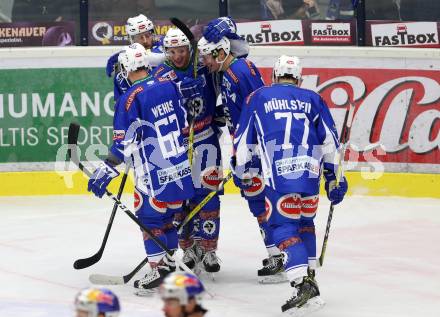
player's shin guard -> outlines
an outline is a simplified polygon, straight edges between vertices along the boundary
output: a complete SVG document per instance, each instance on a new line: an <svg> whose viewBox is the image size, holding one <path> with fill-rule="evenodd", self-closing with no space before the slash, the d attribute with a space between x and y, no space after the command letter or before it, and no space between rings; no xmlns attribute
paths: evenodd
<svg viewBox="0 0 440 317"><path fill-rule="evenodd" d="M220 270L219 260L216 254L218 240L220 225L219 210L205 210L200 212L200 222L199 235L201 239L199 242L200 249L202 250L202 261L205 271L212 273L217 272Z"/></svg>
<svg viewBox="0 0 440 317"><path fill-rule="evenodd" d="M273 229L270 227L268 222L266 218L266 212L264 212L264 213L258 216L257 219L260 230L260 233L262 237L268 253L269 257L276 256L280 255L280 252L277 246L275 245L273 235Z"/></svg>
<svg viewBox="0 0 440 317"><path fill-rule="evenodd" d="M309 220L301 220L299 229L299 233L300 237L304 244L306 248L308 256L308 264L311 269L316 269L317 265L316 254L316 241L315 226L312 218Z"/></svg>
<svg viewBox="0 0 440 317"><path fill-rule="evenodd" d="M162 258L166 253L166 252L157 245L153 240L149 239L149 235L144 232L143 231L144 245L148 258L149 262L151 266L157 266L157 264ZM167 238L162 228L152 228L151 231L154 235L154 236L160 240L166 245L167 245Z"/></svg>
<svg viewBox="0 0 440 317"><path fill-rule="evenodd" d="M178 234L178 241L179 247L183 250L185 250L191 247L194 243L194 230L193 221L191 220L187 225L183 226ZM187 212L186 212L182 210L180 211L175 213L174 218L174 224L176 227L181 223L183 222L187 215Z"/></svg>
<svg viewBox="0 0 440 317"><path fill-rule="evenodd" d="M306 247L308 254L308 264L311 269L317 269L316 248L316 238L314 220L316 213L318 205L319 199L319 195L315 195L303 195L301 198L301 217L299 225L299 234Z"/></svg>

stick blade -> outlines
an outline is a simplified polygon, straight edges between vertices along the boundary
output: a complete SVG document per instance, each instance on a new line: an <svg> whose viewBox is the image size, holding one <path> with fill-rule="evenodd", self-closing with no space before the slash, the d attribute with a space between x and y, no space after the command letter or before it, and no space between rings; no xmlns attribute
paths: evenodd
<svg viewBox="0 0 440 317"><path fill-rule="evenodd" d="M105 285L120 285L125 284L123 277L119 276L113 276L101 274L92 274L89 276L89 280L92 284Z"/></svg>
<svg viewBox="0 0 440 317"><path fill-rule="evenodd" d="M89 267L93 265L99 261L101 257L100 255L95 255L93 256L88 258L80 259L76 260L73 265L73 267L77 270L83 269Z"/></svg>

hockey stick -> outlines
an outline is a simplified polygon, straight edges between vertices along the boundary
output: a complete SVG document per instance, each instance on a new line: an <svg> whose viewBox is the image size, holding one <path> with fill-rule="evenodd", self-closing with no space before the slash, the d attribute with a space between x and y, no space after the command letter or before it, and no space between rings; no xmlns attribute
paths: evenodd
<svg viewBox="0 0 440 317"><path fill-rule="evenodd" d="M131 272L126 275L122 276L116 276L101 274L91 274L89 277L89 281L94 284L107 285L119 285L128 283L140 269L148 263L148 257L147 257L141 261Z"/></svg>
<svg viewBox="0 0 440 317"><path fill-rule="evenodd" d="M146 227L139 221L132 211L110 192L106 189L105 193L107 197L113 200L123 212L127 214L139 227L145 231L150 239L154 242L162 249L172 258L175 252L172 251ZM77 153L77 143L80 126L72 122L69 127L68 136L68 154L74 164L76 164L80 170L86 174L89 178L93 175L79 160ZM187 267L182 261L175 257L175 262L185 271L191 274L195 273Z"/></svg>
<svg viewBox="0 0 440 317"><path fill-rule="evenodd" d="M74 262L74 268L78 270L86 268L91 266L98 262L101 258L103 254L109 235L116 213L118 205L115 203L107 226L103 240L101 244L100 248L97 253L87 258L79 259ZM130 168L128 164L126 166L125 172L123 175L120 186L118 191L117 198L120 199L127 179L128 173Z"/></svg>
<svg viewBox="0 0 440 317"><path fill-rule="evenodd" d="M193 72L194 79L197 77L197 57L198 53L197 46L194 35L184 22L179 19L175 17L170 18L171 23L183 32L188 39L191 45L194 49ZM189 164L192 168L194 149L194 137L195 113L194 100L191 100L191 105L190 105L192 109L191 120L189 127L188 142L188 156ZM185 200L183 207L184 214L189 213L189 200ZM178 227L178 231L179 231L182 226Z"/></svg>
<svg viewBox="0 0 440 317"><path fill-rule="evenodd" d="M212 191L194 208L187 216L182 223L177 226L177 231L178 231L190 221L209 201L211 199L220 191L221 191L227 182L233 177L232 170L222 181L216 191Z"/></svg>
<svg viewBox="0 0 440 317"><path fill-rule="evenodd" d="M336 186L338 186L342 173L342 163L344 159L345 153L349 143L349 137L351 126L353 119L355 105L351 102L349 108L346 112L340 138L340 143L343 144L341 153L339 158L338 167L336 175ZM335 204L331 203L328 217L327 222L325 234L321 251L321 254L319 258L319 265L322 266L324 259L328 241L330 229L334 208L334 205Z"/></svg>
<svg viewBox="0 0 440 317"><path fill-rule="evenodd" d="M198 77L197 76L197 63L198 57L197 59L198 54L197 45L195 38L193 34L186 24L176 17L170 18L170 22L179 29L185 34L194 50L194 57L193 66L194 78ZM188 157L191 168L192 166L193 159L194 129L194 125L195 121L193 117L190 124L189 132L188 145Z"/></svg>
<svg viewBox="0 0 440 317"><path fill-rule="evenodd" d="M114 285L125 284L132 279L135 274L148 262L148 258L146 258L139 263L133 271L123 276L116 276L101 274L93 274L89 276L89 281L94 284L109 285ZM219 187L218 191L213 191L204 198L188 215L184 220L176 229L178 231L191 220L216 193L221 190L224 186L232 177L232 172L230 172L223 180Z"/></svg>

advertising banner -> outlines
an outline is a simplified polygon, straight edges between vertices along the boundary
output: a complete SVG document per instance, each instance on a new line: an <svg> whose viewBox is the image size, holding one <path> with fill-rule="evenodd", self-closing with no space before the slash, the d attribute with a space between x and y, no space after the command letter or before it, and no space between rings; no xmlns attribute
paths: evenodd
<svg viewBox="0 0 440 317"><path fill-rule="evenodd" d="M13 23L0 23L0 47L12 47L35 46L62 46L75 45L75 22L44 22L40 23L32 22L15 22Z"/></svg>
<svg viewBox="0 0 440 317"><path fill-rule="evenodd" d="M67 133L70 122L75 121L85 127L80 134L79 145L110 143L113 135L112 125L113 111L114 106L112 81L104 76L102 69L79 68L58 69L1 70L0 91L0 163L29 162L51 162L55 161L58 148L63 144L67 144Z"/></svg>
<svg viewBox="0 0 440 317"><path fill-rule="evenodd" d="M439 33L440 23L434 22L397 22L399 23L383 21L367 21L367 33L368 45L383 47L412 47L427 48L440 47L439 38Z"/></svg>
<svg viewBox="0 0 440 317"><path fill-rule="evenodd" d="M438 58L419 58L415 56L410 58L352 57L343 54L326 58L324 48L321 56L300 55L303 65L302 87L319 92L330 108L339 132L349 102L357 106L351 133L351 149L348 159L355 162L382 162L386 164L386 171L415 171L427 173L440 171L440 71L438 67ZM84 66L84 57L88 53L80 53L76 60L70 58L70 66L44 69L34 68L28 62L27 69L2 69L0 73L0 163L55 162L58 148L66 143L68 126L71 121L78 121L82 126L79 143L86 148L89 144L107 146L112 141L113 93L112 80L106 77L104 69ZM275 48L271 56L267 50L252 50L250 57L260 69L266 82L271 83L272 66L279 53ZM109 49L97 65L105 65ZM55 63L66 64L65 60L59 56ZM367 57L372 49L365 49ZM301 53L309 54L309 49Z"/></svg>
<svg viewBox="0 0 440 317"><path fill-rule="evenodd" d="M237 33L251 45L356 45L356 32L355 21L327 21L305 20L272 20L270 21L246 22L237 23Z"/></svg>
<svg viewBox="0 0 440 317"><path fill-rule="evenodd" d="M349 102L353 102L355 106L355 115L351 130L350 141L352 145L351 153L347 156L348 160L363 162L379 162L404 164L438 164L440 160L440 71L395 69L319 68L304 68L303 73L303 81L301 86L320 93L330 108L339 132L341 128L344 114ZM271 81L272 68L261 68L266 83Z"/></svg>
<svg viewBox="0 0 440 317"><path fill-rule="evenodd" d="M130 44L129 36L126 31L126 21L89 21L89 45L126 45ZM154 30L156 35L165 35L169 28L173 27L172 23L168 20L154 20L155 27ZM201 29L204 24L198 21L198 24L190 23L187 24L195 36L201 36Z"/></svg>
<svg viewBox="0 0 440 317"><path fill-rule="evenodd" d="M287 45L285 44L294 45L304 45L304 38L303 25L301 20L276 20L272 21L246 22L237 24L237 33L251 45Z"/></svg>
<svg viewBox="0 0 440 317"><path fill-rule="evenodd" d="M310 34L311 44L324 45L336 45L343 44L348 45L355 45L356 41L356 37L353 33L354 28L351 22L329 22L331 21L323 22L315 22L311 21L310 26Z"/></svg>

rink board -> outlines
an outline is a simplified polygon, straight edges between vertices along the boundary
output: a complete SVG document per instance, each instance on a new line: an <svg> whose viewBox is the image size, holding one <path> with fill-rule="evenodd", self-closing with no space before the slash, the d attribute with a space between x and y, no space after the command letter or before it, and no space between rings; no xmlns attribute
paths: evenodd
<svg viewBox="0 0 440 317"><path fill-rule="evenodd" d="M380 175L372 173L352 172L346 173L349 184L349 194L379 196L391 196L424 197L440 198L440 174L400 173L385 173ZM83 194L87 193L87 179L81 172L63 172L40 171L36 172L0 172L0 196L44 195L60 195ZM117 193L121 176L110 183L109 190L114 193ZM240 192L230 180L226 186L226 194L236 193ZM133 192L133 178L132 175L125 189L126 193ZM321 193L324 193L323 188L321 188Z"/></svg>

